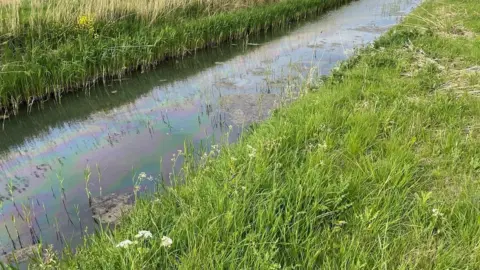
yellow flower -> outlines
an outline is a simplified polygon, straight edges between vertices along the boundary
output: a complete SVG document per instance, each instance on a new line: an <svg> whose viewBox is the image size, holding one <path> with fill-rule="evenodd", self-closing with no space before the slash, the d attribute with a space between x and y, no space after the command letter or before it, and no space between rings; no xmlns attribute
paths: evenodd
<svg viewBox="0 0 480 270"><path fill-rule="evenodd" d="M77 20L77 24L81 27L83 27L88 28L93 22L93 20L91 16L85 15L80 15Z"/></svg>
<svg viewBox="0 0 480 270"><path fill-rule="evenodd" d="M94 26L94 17L91 15L82 15L77 18L77 26L82 29L88 29L89 33L94 34L95 31Z"/></svg>

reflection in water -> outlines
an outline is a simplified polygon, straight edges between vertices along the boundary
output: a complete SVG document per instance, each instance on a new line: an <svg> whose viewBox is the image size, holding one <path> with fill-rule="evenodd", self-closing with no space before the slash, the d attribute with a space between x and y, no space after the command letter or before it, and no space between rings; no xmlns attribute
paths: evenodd
<svg viewBox="0 0 480 270"><path fill-rule="evenodd" d="M298 89L300 81L313 70L318 74L325 75L354 48L370 42L398 21L399 16L407 13L418 1L396 0L362 0L329 13L314 21L282 33L270 34L252 41L261 46L252 46L242 43L225 45L184 59L167 62L154 71L92 89L64 96L59 104L47 102L34 109L32 113L5 120L5 130L0 132L0 199L3 203L0 219L0 226L6 228L0 232L0 250L6 252L41 240L61 248L65 241L76 244L87 227L91 230L94 226L87 196L87 189L93 197L114 192L118 194L132 191L134 175L140 171L168 182L172 154L183 147L185 141L206 145L223 134L229 124L237 124L229 139L233 142L243 126L237 121L232 121L232 112L219 106L223 96L231 96L228 101L242 100L239 96L251 97L258 93L273 94L280 97ZM147 181L143 188L153 188L153 182ZM233 104L230 109L241 107Z"/></svg>

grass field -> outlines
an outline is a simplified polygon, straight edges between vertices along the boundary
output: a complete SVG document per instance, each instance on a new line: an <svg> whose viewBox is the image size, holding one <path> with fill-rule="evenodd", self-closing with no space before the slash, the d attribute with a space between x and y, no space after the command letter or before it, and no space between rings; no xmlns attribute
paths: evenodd
<svg viewBox="0 0 480 270"><path fill-rule="evenodd" d="M66 254L59 260L50 253L38 259L35 268L84 269L480 269L480 263L480 75L480 2L475 0L439 0L425 2L400 25L337 69L323 83L289 106L278 110L271 119L254 128L236 144L219 149L215 147L201 163L194 162L190 149L181 153L188 162L175 177L182 185L165 188L153 198L138 201L134 210L113 233L101 232L87 239L76 255ZM136 236L140 230L148 230L153 235L143 234ZM131 244L124 242L125 247L117 247L123 240L132 240Z"/></svg>
<svg viewBox="0 0 480 270"><path fill-rule="evenodd" d="M12 0L0 6L0 112L8 114L17 114L20 104L26 104L26 109L42 102L53 96L57 102L61 102L61 96L66 91L82 88L88 92L88 87L93 83L106 82L113 78L120 78L133 71L143 71L170 57L181 57L206 47L212 47L219 43L247 37L260 32L283 27L289 23L346 3L351 0L223 0L219 1L207 0L166 0L162 1L140 0L136 1L130 0Z"/></svg>

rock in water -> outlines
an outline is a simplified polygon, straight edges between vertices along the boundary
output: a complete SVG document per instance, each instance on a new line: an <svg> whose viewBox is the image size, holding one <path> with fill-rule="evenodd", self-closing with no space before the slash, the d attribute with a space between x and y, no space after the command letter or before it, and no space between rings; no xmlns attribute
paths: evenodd
<svg viewBox="0 0 480 270"><path fill-rule="evenodd" d="M33 257L39 246L35 245L31 245L21 249L14 250L8 253L1 258L0 261L4 260L10 263L19 262L23 262L27 261L32 257Z"/></svg>
<svg viewBox="0 0 480 270"><path fill-rule="evenodd" d="M122 215L130 211L133 207L134 197L134 193L117 194L113 193L108 195L99 197L92 198L92 206L91 206L93 217L95 220L101 223L118 224L120 219Z"/></svg>

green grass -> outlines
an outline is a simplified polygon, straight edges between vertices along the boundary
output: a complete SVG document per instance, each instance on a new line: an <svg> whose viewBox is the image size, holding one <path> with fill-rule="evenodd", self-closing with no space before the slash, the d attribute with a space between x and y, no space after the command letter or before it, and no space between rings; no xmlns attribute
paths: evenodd
<svg viewBox="0 0 480 270"><path fill-rule="evenodd" d="M198 11L189 6L177 9L173 13L147 20L142 17L141 11L121 11L125 14L96 17L88 14L62 21L56 21L49 17L55 16L55 10L48 9L44 13L29 5L29 1L23 1L24 5L16 9L13 19L0 19L0 111L18 112L19 103L30 106L35 102L54 96L60 103L62 92L86 87L96 82L102 82L121 77L133 71L148 69L167 58L184 56L200 49L231 40L244 38L257 33L286 26L292 21L299 20L311 15L322 13L327 10L346 3L351 0L304 0L262 1L256 0L259 4L225 11L221 10L210 14L201 7L197 7ZM11 15L10 7L0 7L1 14ZM10 20L15 21L15 28L10 29ZM43 1L47 7L50 2Z"/></svg>
<svg viewBox="0 0 480 270"><path fill-rule="evenodd" d="M480 124L480 101L469 79L462 81L460 74L468 73L467 68L480 65L480 25L478 21L480 2L473 0L441 0L426 2L400 25L349 61L342 64L323 84L289 106L277 111L272 118L256 127L236 144L222 148L217 158L215 152L197 167L192 161L192 153L186 152L187 164L178 176L184 183L156 195L157 199L139 200L135 209L112 234L99 233L86 239L75 255L65 254L62 260L49 264L65 269L480 269ZM132 239L139 230L150 230L155 237L124 249L115 247L121 240ZM165 235L173 239L173 246L166 248L161 246L161 238Z"/></svg>

